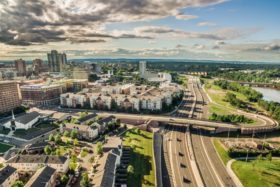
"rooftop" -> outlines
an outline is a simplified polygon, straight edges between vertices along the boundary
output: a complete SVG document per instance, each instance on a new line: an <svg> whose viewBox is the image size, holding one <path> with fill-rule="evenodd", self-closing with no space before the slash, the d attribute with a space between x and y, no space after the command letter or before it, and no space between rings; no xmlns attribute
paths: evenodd
<svg viewBox="0 0 280 187"><path fill-rule="evenodd" d="M32 113L28 113L20 116L16 118L15 117L15 121L23 124L26 124L33 120L39 116L41 115L37 112L30 112Z"/></svg>
<svg viewBox="0 0 280 187"><path fill-rule="evenodd" d="M111 153L109 153L107 158L105 166L104 171L103 177L101 183L101 187L109 187L113 186L113 185L115 178L115 171L117 156Z"/></svg>
<svg viewBox="0 0 280 187"><path fill-rule="evenodd" d="M25 186L28 187L32 187L45 186L49 181L52 175L54 175L56 170L51 167L47 166L42 168L41 168L38 170L37 171L28 182Z"/></svg>
<svg viewBox="0 0 280 187"><path fill-rule="evenodd" d="M92 114L90 114L86 116L79 119L78 121L81 123L89 120L96 117L98 115L94 113Z"/></svg>
<svg viewBox="0 0 280 187"><path fill-rule="evenodd" d="M64 164L66 162L67 158L68 157L60 156L56 156L38 155L18 155L14 157L7 161L7 163L39 163L60 164Z"/></svg>
<svg viewBox="0 0 280 187"><path fill-rule="evenodd" d="M8 166L4 167L4 168L0 170L0 184L1 184L10 176L16 171L16 169L10 166Z"/></svg>

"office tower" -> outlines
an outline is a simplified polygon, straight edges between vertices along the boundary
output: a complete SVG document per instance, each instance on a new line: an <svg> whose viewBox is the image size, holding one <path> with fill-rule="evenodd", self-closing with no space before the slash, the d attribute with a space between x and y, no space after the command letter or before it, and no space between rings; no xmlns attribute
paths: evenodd
<svg viewBox="0 0 280 187"><path fill-rule="evenodd" d="M61 72L63 69L64 64L67 64L67 58L65 53L59 53L55 50L52 50L51 53L49 53L47 54L48 60L49 71L52 72Z"/></svg>
<svg viewBox="0 0 280 187"><path fill-rule="evenodd" d="M84 79L88 80L89 74L89 73L86 69L75 67L73 71L73 79Z"/></svg>
<svg viewBox="0 0 280 187"><path fill-rule="evenodd" d="M18 83L13 81L0 81L0 113L7 112L12 110L15 108L20 106L21 104L19 88Z"/></svg>
<svg viewBox="0 0 280 187"><path fill-rule="evenodd" d="M24 60L20 59L16 60L15 61L15 67L19 76L25 76L26 74L26 65Z"/></svg>
<svg viewBox="0 0 280 187"><path fill-rule="evenodd" d="M146 72L146 61L140 61L139 64L139 74L141 78L145 78Z"/></svg>

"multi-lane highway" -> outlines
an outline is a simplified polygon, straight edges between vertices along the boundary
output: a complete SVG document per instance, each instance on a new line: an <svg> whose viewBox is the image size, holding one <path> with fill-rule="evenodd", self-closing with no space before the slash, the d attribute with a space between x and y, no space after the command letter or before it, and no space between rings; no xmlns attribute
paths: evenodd
<svg viewBox="0 0 280 187"><path fill-rule="evenodd" d="M202 129L194 129L191 134L191 138L194 152L197 164L203 180L205 186L227 186L225 187L235 186L233 181L227 172L222 162L217 154L213 145L210 137L203 133ZM196 102L196 106L192 117L201 118L206 115L206 109L208 101L204 94L200 83L198 79L192 79L194 86L193 85Z"/></svg>
<svg viewBox="0 0 280 187"><path fill-rule="evenodd" d="M166 130L163 143L164 143L164 148L168 155L170 167L171 171L169 171L172 176L172 178L171 182L175 187L192 186L197 186L195 178L191 167L188 147L187 146L186 127L178 124L179 125L170 125L166 126Z"/></svg>

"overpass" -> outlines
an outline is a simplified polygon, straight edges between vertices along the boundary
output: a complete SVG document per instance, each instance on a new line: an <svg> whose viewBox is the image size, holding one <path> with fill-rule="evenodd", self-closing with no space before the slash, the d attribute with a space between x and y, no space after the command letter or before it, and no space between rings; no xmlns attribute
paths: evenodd
<svg viewBox="0 0 280 187"><path fill-rule="evenodd" d="M265 117L262 119L266 119L264 123L264 124L253 126L248 126L232 124L229 123L217 122L207 120L188 118L175 117L160 115L152 115L130 114L117 113L103 112L98 112L96 113L102 117L107 117L112 115L119 119L123 120L128 119L128 120L141 121L146 121L151 120L166 123L174 123L183 124L201 127L208 127L217 129L217 133L218 132L237 131L240 130L242 134L250 134L255 133L270 132L277 129L279 124L275 121L269 118Z"/></svg>

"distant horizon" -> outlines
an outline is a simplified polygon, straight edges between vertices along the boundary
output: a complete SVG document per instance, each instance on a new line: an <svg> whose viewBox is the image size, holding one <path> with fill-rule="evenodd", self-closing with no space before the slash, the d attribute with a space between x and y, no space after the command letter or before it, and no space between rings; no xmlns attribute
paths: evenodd
<svg viewBox="0 0 280 187"><path fill-rule="evenodd" d="M172 58L168 59L164 58L160 59L162 58L76 58L72 59L67 59L68 62L72 61L84 62L90 61L88 62L95 61L108 60L112 60L112 62L117 63L116 61L121 60L132 61L136 61L135 63L142 60L151 62L162 61L163 63L169 61L173 61L182 63L190 63L194 62L201 63L214 63L237 64L269 64L279 64L280 66L280 61L276 62L250 61L246 61L226 60L219 60L195 59L179 59ZM0 60L0 63L4 63L7 62L12 63L16 60L18 59L22 59L26 61L27 62L32 62L32 60L26 60L23 58L16 58L13 60ZM40 59L44 61L44 62L48 62L48 60L46 59ZM35 57L33 60L36 59Z"/></svg>

